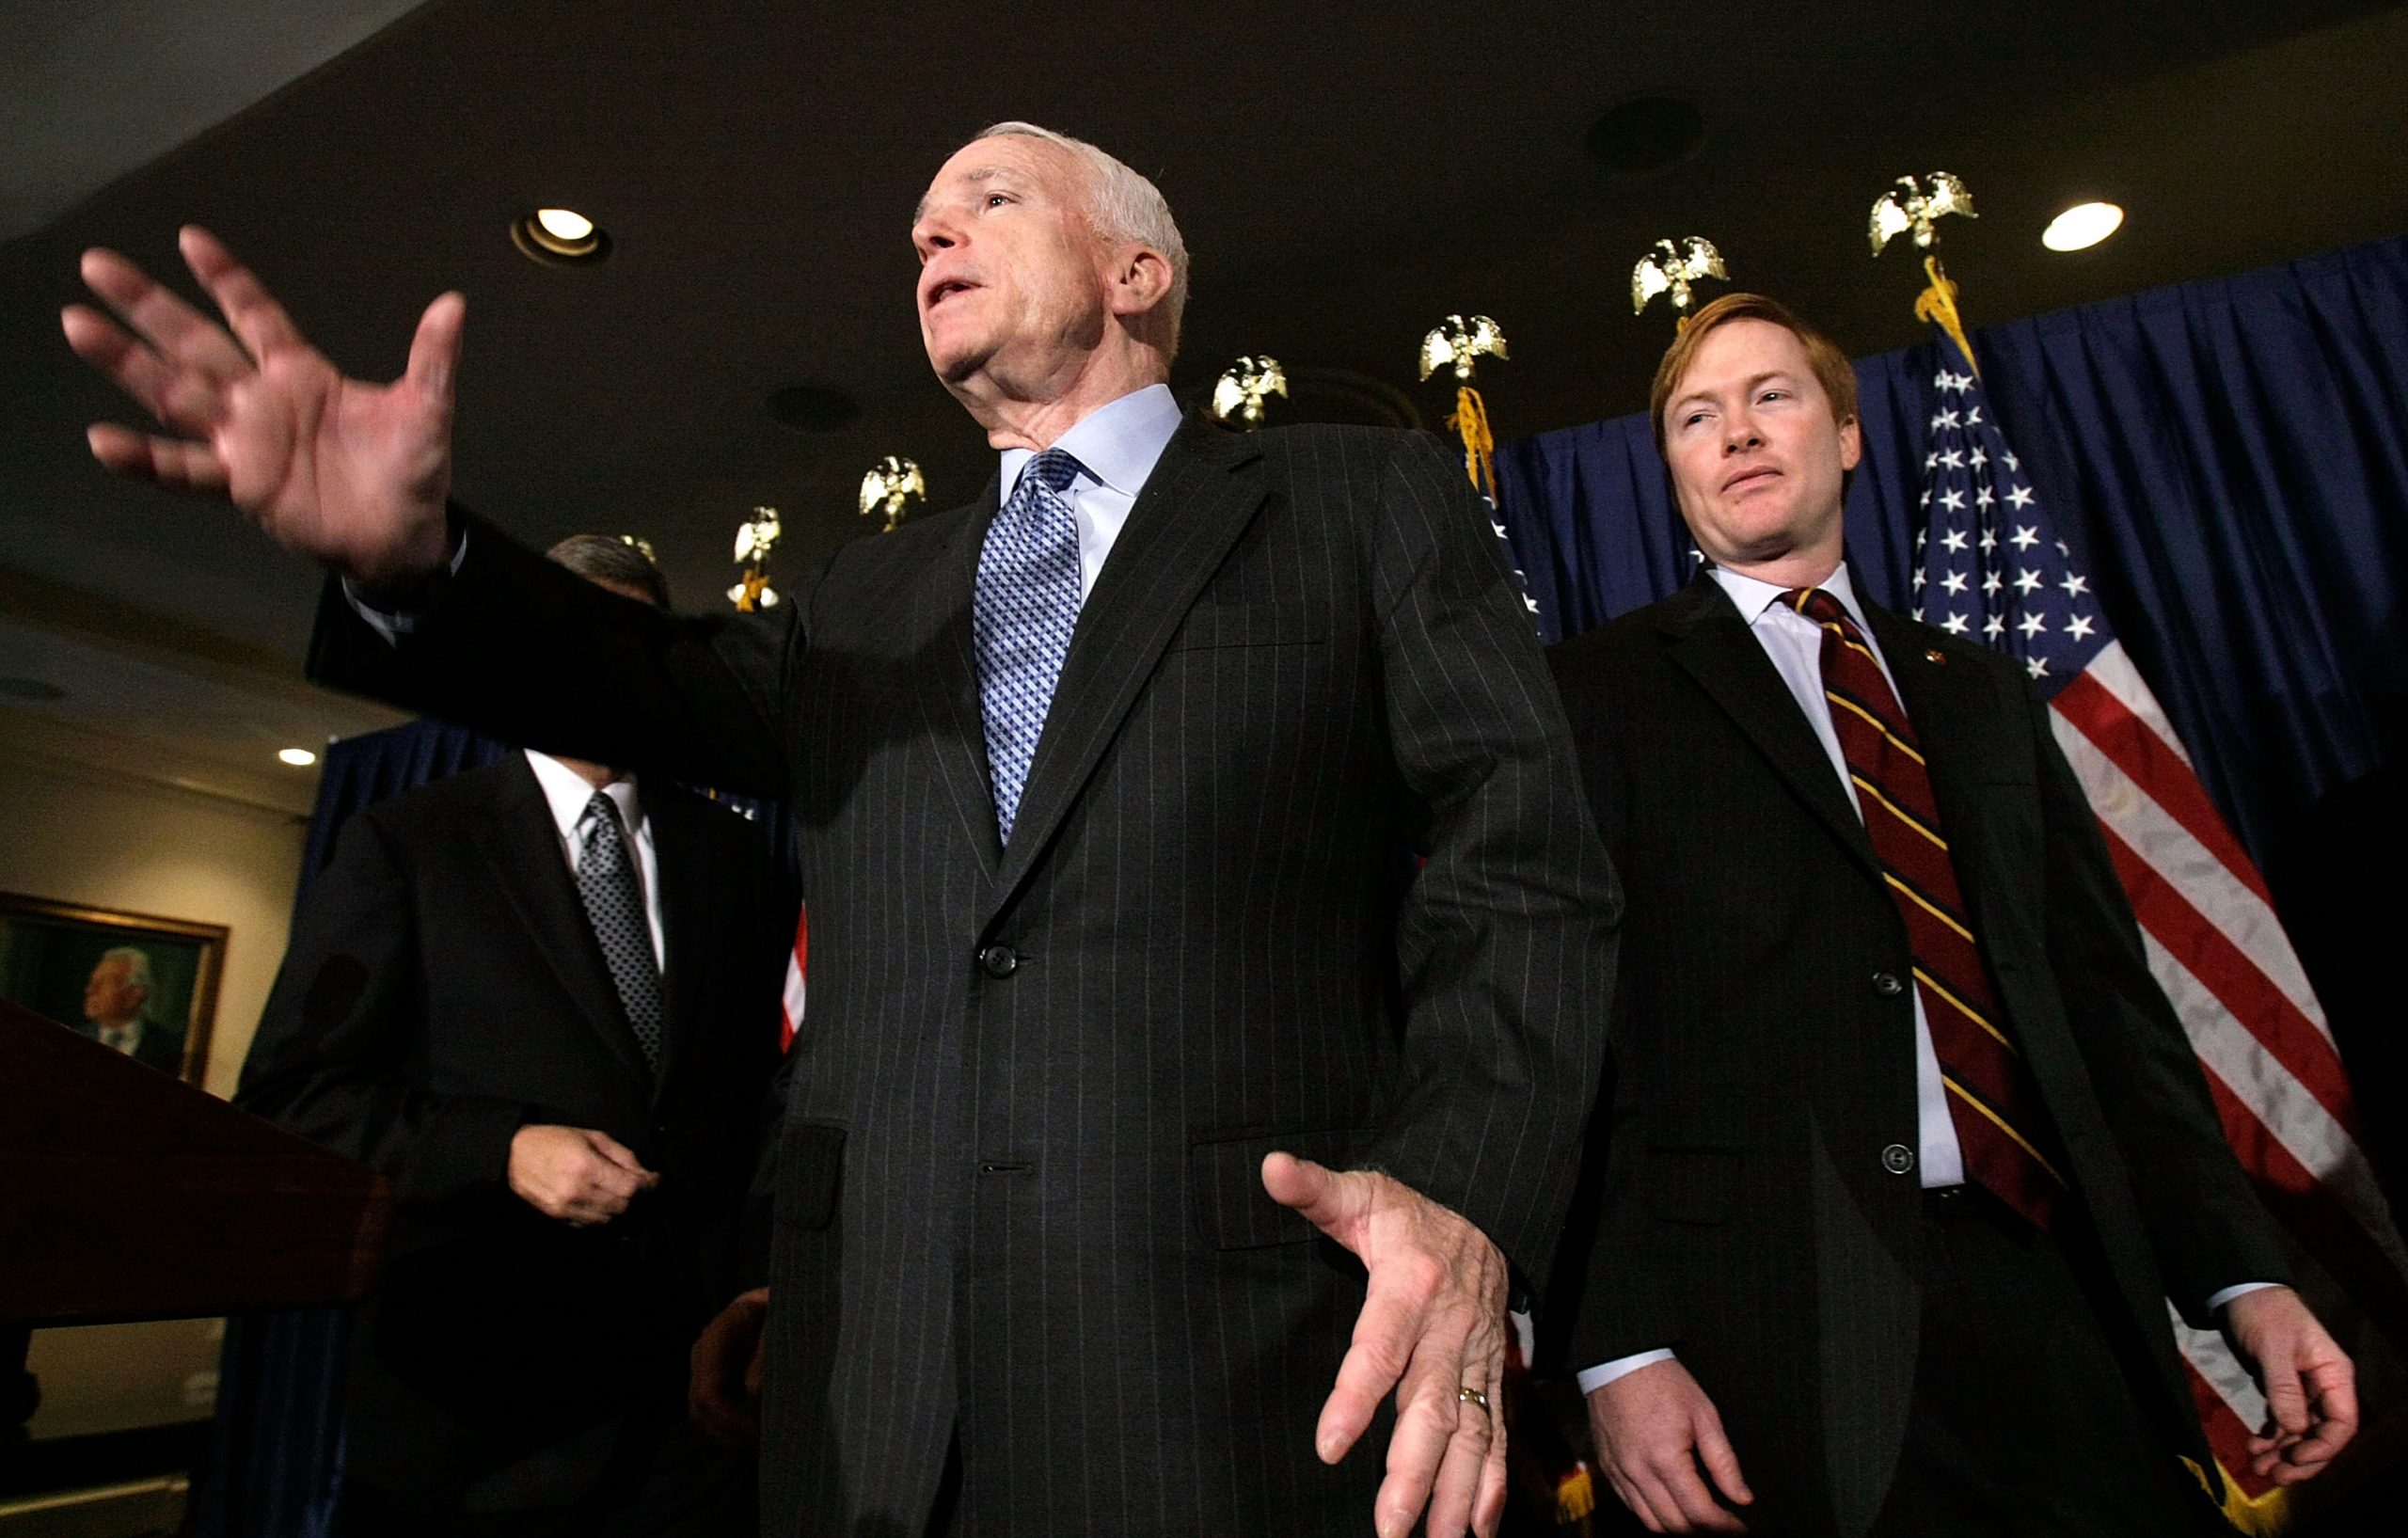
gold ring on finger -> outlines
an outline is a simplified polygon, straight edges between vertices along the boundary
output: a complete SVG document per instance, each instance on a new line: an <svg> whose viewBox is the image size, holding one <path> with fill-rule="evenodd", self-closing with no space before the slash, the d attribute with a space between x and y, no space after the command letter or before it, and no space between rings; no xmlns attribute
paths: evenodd
<svg viewBox="0 0 2408 1538"><path fill-rule="evenodd" d="M1488 1398L1482 1390L1469 1386L1459 1387L1458 1394L1459 1402L1474 1404L1484 1410L1488 1407Z"/></svg>

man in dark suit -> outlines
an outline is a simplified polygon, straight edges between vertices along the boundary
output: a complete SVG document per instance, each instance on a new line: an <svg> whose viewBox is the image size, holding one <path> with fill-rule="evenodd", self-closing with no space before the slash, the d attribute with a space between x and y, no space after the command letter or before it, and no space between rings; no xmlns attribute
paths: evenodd
<svg viewBox="0 0 2408 1538"><path fill-rule="evenodd" d="M312 659L319 677L523 727L535 741L791 801L814 964L782 1154L766 1350L765 1524L773 1534L1329 1532L1374 1516L1379 1531L1493 1530L1504 1501L1500 1380L1509 1272L1543 1276L1576 1163L1611 971L1612 881L1578 799L1563 722L1497 547L1458 466L1426 437L1309 427L1234 437L1179 415L1165 387L1187 280L1183 245L1152 184L1098 150L1021 123L976 138L941 168L915 215L919 315L930 361L1002 456L978 502L850 547L771 617L673 621L556 578L484 522L444 516L457 296L429 308L405 378L386 391L340 380L223 248L193 232L185 246L245 346L104 252L86 275L154 351L88 309L69 315L70 340L186 437L95 430L103 462L174 484L226 489L280 539L336 569ZM305 483L289 450L301 422L351 409L345 480Z"/></svg>
<svg viewBox="0 0 2408 1538"><path fill-rule="evenodd" d="M2219 1490L2166 1323L2166 1298L2202 1328L2220 1324L2258 1369L2273 1417L2252 1451L2279 1483L2308 1478L2348 1440L2356 1419L2350 1364L2288 1286L2283 1259L2232 1156L2045 711L2013 662L1864 603L1842 557L1842 488L1860 453L1852 371L1831 344L1768 299L1730 294L1695 316L1657 373L1652 411L1681 510L1711 569L1680 594L1557 649L1553 657L1596 816L1630 901L1610 1048L1611 1109L1592 1133L1603 1164L1571 1340L1606 1474L1650 1530L1864 1534L2167 1533L2211 1529Z"/></svg>
<svg viewBox="0 0 2408 1538"><path fill-rule="evenodd" d="M111 947L98 959L87 979L84 999L85 1021L76 1030L163 1072L180 1076L183 1068L185 1039L182 1029L161 1023L148 1007L155 986L150 955L135 945Z"/></svg>
<svg viewBox="0 0 2408 1538"><path fill-rule="evenodd" d="M345 1533L722 1534L747 1526L753 1498L746 1464L684 1426L687 1354L705 1322L738 1290L735 1258L776 1054L782 930L792 928L768 838L741 817L657 777L529 752L366 807L342 827L331 863L310 888L242 1077L237 1102L390 1175L398 1196L389 1268L355 1324L345 1387ZM665 607L665 586L645 557L621 542L589 534L562 542L552 558L603 590Z"/></svg>

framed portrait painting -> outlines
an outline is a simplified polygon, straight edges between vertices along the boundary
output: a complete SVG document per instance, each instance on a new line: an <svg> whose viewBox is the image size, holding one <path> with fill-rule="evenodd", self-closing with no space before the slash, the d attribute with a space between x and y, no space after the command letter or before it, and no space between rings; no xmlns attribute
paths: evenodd
<svg viewBox="0 0 2408 1538"><path fill-rule="evenodd" d="M0 891L0 995L152 1067L198 1086L203 1080L228 932L226 927L64 903Z"/></svg>

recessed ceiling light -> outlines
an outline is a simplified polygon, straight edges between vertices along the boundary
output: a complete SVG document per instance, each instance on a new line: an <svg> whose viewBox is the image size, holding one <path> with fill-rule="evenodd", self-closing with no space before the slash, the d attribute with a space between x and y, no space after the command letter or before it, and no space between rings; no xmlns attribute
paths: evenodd
<svg viewBox="0 0 2408 1538"><path fill-rule="evenodd" d="M2093 201L2075 205L2060 213L2044 230L2041 239L2046 248L2062 252L2080 250L2099 244L2116 231L2125 218L2123 208L2112 202Z"/></svg>
<svg viewBox="0 0 2408 1538"><path fill-rule="evenodd" d="M520 217L512 227L512 241L526 256L549 264L582 265L598 262L609 254L609 237L590 218L575 211L558 207L545 207Z"/></svg>
<svg viewBox="0 0 2408 1538"><path fill-rule="evenodd" d="M309 767L316 762L317 754L307 748L291 747L280 750L277 755L281 762L293 767Z"/></svg>

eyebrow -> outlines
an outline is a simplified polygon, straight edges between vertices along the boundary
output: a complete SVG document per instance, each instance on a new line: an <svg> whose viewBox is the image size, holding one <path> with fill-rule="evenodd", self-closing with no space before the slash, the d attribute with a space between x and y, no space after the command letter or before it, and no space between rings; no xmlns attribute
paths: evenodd
<svg viewBox="0 0 2408 1538"><path fill-rule="evenodd" d="M974 183L984 183L1010 174L1009 168L998 166L985 166L972 168L963 174L963 179ZM926 217L929 200L925 195L914 207L912 221L915 225Z"/></svg>
<svg viewBox="0 0 2408 1538"><path fill-rule="evenodd" d="M1764 371L1743 381L1743 388L1751 391L1768 382L1778 380L1787 383L1796 383L1789 369ZM1711 401L1711 392L1701 389L1688 391L1675 398L1667 408L1668 412L1685 407L1695 401Z"/></svg>

